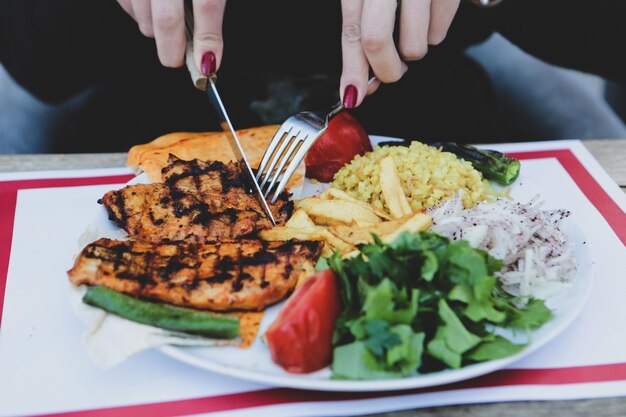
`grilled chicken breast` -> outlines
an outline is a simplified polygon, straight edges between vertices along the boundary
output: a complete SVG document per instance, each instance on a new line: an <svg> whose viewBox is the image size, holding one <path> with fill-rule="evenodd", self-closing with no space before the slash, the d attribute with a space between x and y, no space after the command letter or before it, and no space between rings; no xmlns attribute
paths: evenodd
<svg viewBox="0 0 626 417"><path fill-rule="evenodd" d="M114 221L132 237L155 243L182 241L193 243L202 243L253 236L258 231L271 228L272 224L264 214L256 199L246 191L242 172L237 164L233 162L225 164L219 161L205 162L197 160L185 161L170 155L170 163L163 171L164 184L132 185L105 194L99 202L105 206L109 214L109 218ZM293 212L293 202L289 201L286 192L271 208L277 221L283 224Z"/></svg>
<svg viewBox="0 0 626 417"><path fill-rule="evenodd" d="M68 273L71 282L76 285L101 285L116 291L140 297L154 299L181 306L218 311L235 310L262 310L268 306L281 300L293 290L303 269L312 265L321 251L320 242L306 241L268 242L257 240L228 241L212 244L159 244L136 241L119 241L107 239L100 239L85 247L76 260L75 265Z"/></svg>

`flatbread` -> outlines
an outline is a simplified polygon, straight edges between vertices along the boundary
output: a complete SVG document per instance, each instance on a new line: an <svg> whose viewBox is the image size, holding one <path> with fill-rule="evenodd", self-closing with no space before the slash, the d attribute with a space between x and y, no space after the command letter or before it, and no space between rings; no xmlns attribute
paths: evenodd
<svg viewBox="0 0 626 417"><path fill-rule="evenodd" d="M191 132L178 132L168 134L155 139L148 143L134 146L128 151L127 166L139 167L145 172L153 183L158 183L162 182L161 170L167 165L170 153L183 160L191 160L195 159L227 162L235 159L226 135L222 132L195 133ZM236 132L248 159L253 168L257 167L270 141L278 129L280 125L270 125L240 130ZM240 347L247 348L256 338L264 312L240 312L235 314L240 318ZM287 184L287 190L303 186L305 171L303 162Z"/></svg>
<svg viewBox="0 0 626 417"><path fill-rule="evenodd" d="M183 160L199 159L204 160L218 160L224 162L235 160L226 135L222 132L193 133L189 132L177 132L162 136L148 143L134 146L129 150L127 165L141 168L148 176L152 182L162 182L161 171L167 164L169 154L172 154ZM257 167L270 141L278 129L280 125L270 125L240 130L237 133L249 161L253 168ZM287 186L288 190L302 186L304 179L304 163L302 163L291 179Z"/></svg>

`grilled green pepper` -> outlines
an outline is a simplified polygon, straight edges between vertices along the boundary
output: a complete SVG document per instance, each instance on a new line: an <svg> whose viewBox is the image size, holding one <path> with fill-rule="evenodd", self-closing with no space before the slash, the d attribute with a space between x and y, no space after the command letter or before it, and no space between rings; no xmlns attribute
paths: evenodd
<svg viewBox="0 0 626 417"><path fill-rule="evenodd" d="M485 178L495 181L503 185L509 185L513 183L519 175L521 166L520 161L495 150L483 150L467 145L459 144L452 142L430 144L432 146L441 147L443 151L449 152L471 163L475 169L482 173Z"/></svg>
<svg viewBox="0 0 626 417"><path fill-rule="evenodd" d="M429 145L454 154L458 157L470 162L476 170L482 173L484 178L495 181L503 185L510 185L517 179L520 173L521 166L520 161L495 150L486 150L478 149L469 145L465 145L452 142L438 142L434 143L429 143ZM380 146L388 145L391 146L409 146L411 142L407 141L400 142L396 141L389 141L385 142L381 142Z"/></svg>
<svg viewBox="0 0 626 417"><path fill-rule="evenodd" d="M239 336L239 318L231 316L214 314L185 308L145 301L117 292L101 286L91 286L83 297L84 302L129 320L165 329L195 334L215 338L231 339Z"/></svg>

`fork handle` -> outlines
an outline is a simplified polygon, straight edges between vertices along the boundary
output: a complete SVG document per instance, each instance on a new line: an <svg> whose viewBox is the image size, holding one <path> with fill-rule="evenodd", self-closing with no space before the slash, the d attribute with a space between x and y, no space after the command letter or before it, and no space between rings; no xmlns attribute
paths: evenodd
<svg viewBox="0 0 626 417"><path fill-rule="evenodd" d="M193 34L194 22L193 10L189 0L185 0L185 16L186 38L186 66L190 74L193 83L198 90L206 91L208 84L208 78L200 72L195 63L194 54Z"/></svg>

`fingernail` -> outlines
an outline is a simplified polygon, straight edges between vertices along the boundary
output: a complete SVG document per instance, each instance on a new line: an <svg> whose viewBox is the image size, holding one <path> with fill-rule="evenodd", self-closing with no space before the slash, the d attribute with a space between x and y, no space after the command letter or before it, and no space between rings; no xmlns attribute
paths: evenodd
<svg viewBox="0 0 626 417"><path fill-rule="evenodd" d="M209 52L204 53L201 63L201 71L203 75L208 76L214 73L216 69L216 58L214 53L209 51Z"/></svg>
<svg viewBox="0 0 626 417"><path fill-rule="evenodd" d="M402 74L404 74L408 71L408 67L406 63L402 62Z"/></svg>
<svg viewBox="0 0 626 417"><path fill-rule="evenodd" d="M343 106L348 109L353 109L356 105L358 96L358 92L355 86L353 85L348 85L345 89L344 91Z"/></svg>

